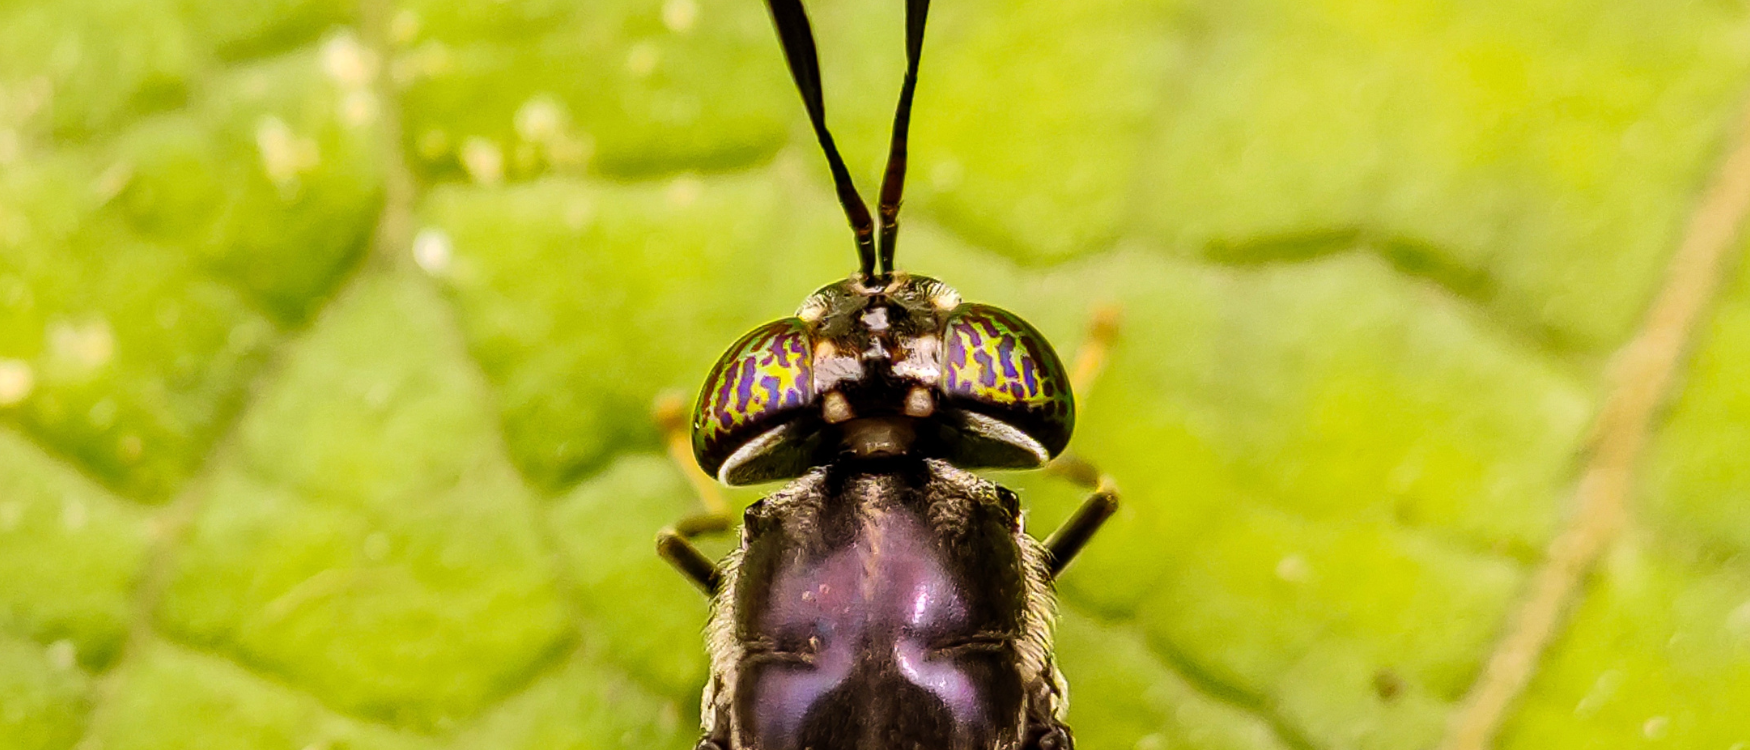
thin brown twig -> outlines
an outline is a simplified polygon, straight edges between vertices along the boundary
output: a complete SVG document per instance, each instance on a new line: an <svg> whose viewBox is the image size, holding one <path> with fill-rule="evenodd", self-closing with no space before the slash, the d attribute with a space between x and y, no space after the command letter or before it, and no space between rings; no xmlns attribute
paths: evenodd
<svg viewBox="0 0 1750 750"><path fill-rule="evenodd" d="M1670 262L1667 278L1636 335L1614 355L1607 377L1608 390L1593 432L1593 439L1574 494L1576 512L1568 524L1551 543L1506 631L1460 710L1454 714L1440 748L1444 750L1483 750L1491 746L1509 711L1529 683L1543 655L1579 594L1585 578L1625 525L1634 472L1658 412L1700 324L1702 313L1710 306L1738 246L1739 229L1750 210L1750 111L1747 107L1724 158L1692 214L1680 246Z"/></svg>

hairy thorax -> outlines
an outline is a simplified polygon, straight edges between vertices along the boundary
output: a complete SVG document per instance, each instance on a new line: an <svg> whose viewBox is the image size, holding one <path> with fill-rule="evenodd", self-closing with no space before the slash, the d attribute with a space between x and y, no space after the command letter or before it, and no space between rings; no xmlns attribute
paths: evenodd
<svg viewBox="0 0 1750 750"><path fill-rule="evenodd" d="M735 689L736 718L744 743L765 750L880 748L887 750L1013 747L1026 710L1027 683L1040 677L1024 657L1030 595L1013 504L964 492L990 486L970 477L962 487L922 471L908 478L904 473L849 477L840 483L822 482L816 495L777 499L789 503L779 522L751 522L737 585L736 635L742 651Z"/></svg>

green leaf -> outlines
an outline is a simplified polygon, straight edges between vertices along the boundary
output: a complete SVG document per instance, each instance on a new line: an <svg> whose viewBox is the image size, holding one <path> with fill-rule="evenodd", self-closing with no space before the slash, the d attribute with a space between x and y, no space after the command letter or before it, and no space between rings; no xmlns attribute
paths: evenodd
<svg viewBox="0 0 1750 750"><path fill-rule="evenodd" d="M654 532L700 507L651 412L658 399L690 396L726 345L852 269L854 246L760 2L679 0L279 0L0 0L0 748L689 748L696 737L707 602L653 554ZM1750 74L1750 11L1738 4L1209 0L937 1L918 91L900 264L1028 318L1070 357L1096 310L1117 307L1124 321L1099 380L1081 393L1074 451L1113 476L1124 496L1119 512L1061 581L1057 662L1072 686L1071 720L1082 748L1424 749L1456 736L1469 698L1490 680L1564 532L1601 519L1583 499L1612 394L1647 389L1670 407L1630 433L1633 496L1592 571L1548 601L1552 640L1524 660L1525 687L1481 728L1502 748L1750 746L1750 488L1750 269L1666 265L1745 210L1715 188ZM830 121L865 198L874 199L903 68L902 2L811 2ZM1650 303L1698 274L1720 276L1719 300L1701 294L1668 385L1632 367ZM1038 471L996 476L1022 492L1031 533L1045 535L1071 513L1087 491Z"/></svg>
<svg viewBox="0 0 1750 750"><path fill-rule="evenodd" d="M31 750L69 747L79 737L88 709L89 677L74 665L71 645L66 640L47 647L9 635L0 635L0 706L0 727L3 747Z"/></svg>
<svg viewBox="0 0 1750 750"><path fill-rule="evenodd" d="M91 728L89 738L104 747L126 749L207 746L250 750L289 747L344 747L365 750L419 750L436 746L433 742L336 714L322 707L317 698L276 684L225 660L160 643L148 643L118 670L103 712Z"/></svg>
<svg viewBox="0 0 1750 750"><path fill-rule="evenodd" d="M132 617L132 593L153 532L142 510L98 488L70 467L13 434L0 432L0 464L7 468L0 476L0 569L6 572L7 585L0 588L0 622L7 632L25 635L45 644L59 643L83 665L108 666L118 654Z"/></svg>
<svg viewBox="0 0 1750 750"><path fill-rule="evenodd" d="M1750 547L1744 498L1750 497L1750 453L1746 453L1746 378L1750 373L1750 275L1740 271L1705 329L1682 391L1652 450L1636 507L1638 525L1599 573L1596 591L1581 604L1569 633L1551 652L1548 665L1529 689L1525 711L1509 726L1509 747L1539 747L1559 736L1578 742L1706 747L1750 743L1750 722L1732 709L1750 688L1750 572L1742 563Z"/></svg>
<svg viewBox="0 0 1750 750"><path fill-rule="evenodd" d="M427 287L401 278L372 278L353 288L302 341L238 426L236 444L215 467L156 617L167 631L305 685L340 709L424 728L450 724L524 681L571 638L534 515L533 499L500 453L485 395L445 330L445 314Z"/></svg>

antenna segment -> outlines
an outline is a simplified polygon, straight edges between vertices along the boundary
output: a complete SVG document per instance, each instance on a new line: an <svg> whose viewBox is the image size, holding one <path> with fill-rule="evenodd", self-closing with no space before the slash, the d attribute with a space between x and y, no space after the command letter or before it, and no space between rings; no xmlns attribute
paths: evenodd
<svg viewBox="0 0 1750 750"><path fill-rule="evenodd" d="M810 23L801 0L767 0L793 79L801 95L812 126L829 164L838 197L856 238L861 274L867 277L877 272L877 253L874 222L866 204L859 195L826 124L817 50ZM928 8L930 0L907 0L906 13L907 67L893 126L889 156L879 197L878 209L880 218L879 273L884 275L892 272L897 232L897 216L902 200L908 152L908 131Z"/></svg>
<svg viewBox="0 0 1750 750"><path fill-rule="evenodd" d="M861 271L866 277L874 273L875 259L872 218L866 205L856 190L843 160L826 125L817 53L810 24L800 0L766 0L778 31L792 77L802 97L816 135L829 163L839 200L845 211L856 238Z"/></svg>
<svg viewBox="0 0 1750 750"><path fill-rule="evenodd" d="M878 211L881 220L879 250L880 272L885 273L892 271L897 235L897 215L901 205L908 155L908 130L929 4L929 0L907 0L906 19L906 36L907 68L894 121L889 157L880 194Z"/></svg>

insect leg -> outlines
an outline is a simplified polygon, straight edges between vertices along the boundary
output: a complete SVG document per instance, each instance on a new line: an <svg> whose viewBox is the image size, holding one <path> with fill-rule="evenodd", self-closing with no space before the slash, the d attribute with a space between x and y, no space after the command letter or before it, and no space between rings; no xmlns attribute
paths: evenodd
<svg viewBox="0 0 1750 750"><path fill-rule="evenodd" d="M1090 319L1087 339L1079 346L1075 355L1070 376L1073 392L1081 397L1085 397L1104 368L1108 354L1118 334L1121 318L1121 309L1113 303L1097 307Z"/></svg>
<svg viewBox="0 0 1750 750"><path fill-rule="evenodd" d="M1104 369L1110 349L1118 334L1121 312L1117 305L1102 305L1093 312L1089 320L1087 337L1077 349L1070 376L1072 389L1078 401L1085 401L1095 382ZM1073 454L1065 453L1048 464L1047 471L1090 489L1097 489L1104 477L1093 464Z"/></svg>
<svg viewBox="0 0 1750 750"><path fill-rule="evenodd" d="M1075 557L1104 523L1116 510L1119 502L1117 489L1111 478L1102 474L1091 464L1078 458L1066 456L1051 464L1052 471L1081 486L1093 488L1093 492L1070 517L1043 542L1050 564L1049 573L1055 578Z"/></svg>
<svg viewBox="0 0 1750 750"><path fill-rule="evenodd" d="M685 416L685 401L675 394L666 394L658 398L653 410L655 419L663 433L670 458L688 479L701 503L702 511L686 517L658 533L657 552L682 574L709 595L714 593L720 578L716 565L689 541L703 535L721 533L730 529L732 524L726 500L717 484L700 470L693 459Z"/></svg>
<svg viewBox="0 0 1750 750"><path fill-rule="evenodd" d="M688 539L672 528L660 531L656 541L658 553L679 572L708 595L714 595L720 584L721 574L715 563L698 550Z"/></svg>
<svg viewBox="0 0 1750 750"><path fill-rule="evenodd" d="M1047 471L1094 491L1073 515L1044 542L1052 564L1049 572L1054 578L1067 566L1117 508L1118 494L1114 482L1091 463L1077 456L1066 454L1050 463ZM1118 333L1120 312L1116 306L1108 305L1096 309L1090 320L1088 337L1077 350L1071 375L1072 387L1075 393L1085 397L1104 368L1108 353Z"/></svg>

